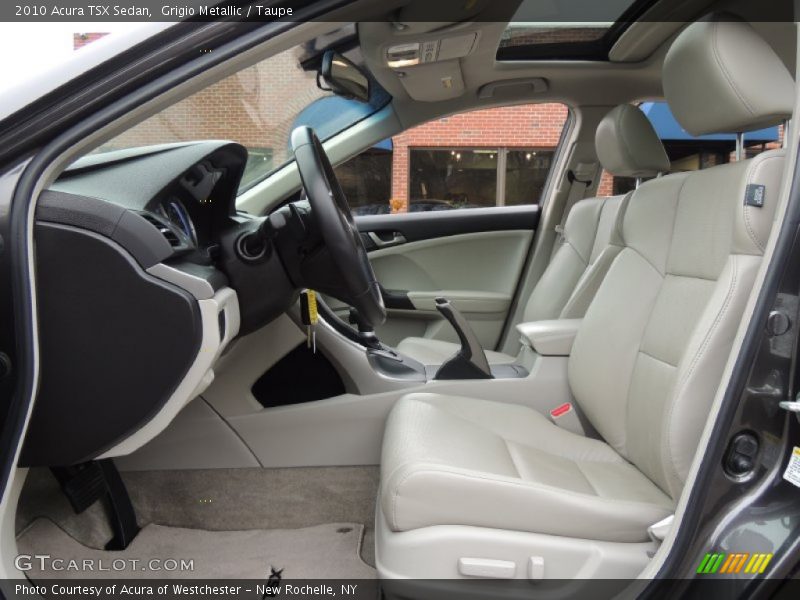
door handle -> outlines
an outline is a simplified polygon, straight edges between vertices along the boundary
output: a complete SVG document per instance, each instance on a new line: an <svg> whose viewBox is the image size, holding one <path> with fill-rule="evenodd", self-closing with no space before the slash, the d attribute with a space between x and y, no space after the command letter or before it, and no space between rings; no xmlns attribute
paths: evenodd
<svg viewBox="0 0 800 600"><path fill-rule="evenodd" d="M407 241L404 235L398 231L391 232L391 236L389 240L383 239L374 232L370 231L367 235L374 245L378 248L384 248L399 245L405 243Z"/></svg>

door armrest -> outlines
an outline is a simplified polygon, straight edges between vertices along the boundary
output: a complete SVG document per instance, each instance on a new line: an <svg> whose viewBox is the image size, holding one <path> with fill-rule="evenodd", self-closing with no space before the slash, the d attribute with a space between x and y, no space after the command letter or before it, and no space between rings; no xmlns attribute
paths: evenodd
<svg viewBox="0 0 800 600"><path fill-rule="evenodd" d="M545 356L569 356L577 333L583 319L558 319L556 320L544 320L518 324L516 328L522 337L522 342L530 346L539 354Z"/></svg>

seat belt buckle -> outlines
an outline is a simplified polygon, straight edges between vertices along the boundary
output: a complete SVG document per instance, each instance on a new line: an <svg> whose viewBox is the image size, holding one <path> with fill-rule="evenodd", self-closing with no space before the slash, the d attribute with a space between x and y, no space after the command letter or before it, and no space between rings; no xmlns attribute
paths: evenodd
<svg viewBox="0 0 800 600"><path fill-rule="evenodd" d="M572 403L568 402L551 409L549 412L551 420L558 426L580 435L586 434L575 409Z"/></svg>
<svg viewBox="0 0 800 600"><path fill-rule="evenodd" d="M554 229L557 236L556 244L561 244L564 240L564 226L560 224L557 224Z"/></svg>

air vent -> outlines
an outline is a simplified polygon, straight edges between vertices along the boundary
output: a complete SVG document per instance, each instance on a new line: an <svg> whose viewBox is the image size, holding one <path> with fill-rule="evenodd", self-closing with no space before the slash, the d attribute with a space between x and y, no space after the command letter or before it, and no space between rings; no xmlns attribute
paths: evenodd
<svg viewBox="0 0 800 600"><path fill-rule="evenodd" d="M180 240L176 233L169 227L153 215L146 213L139 213L143 218L155 226L172 247L179 247L182 245Z"/></svg>

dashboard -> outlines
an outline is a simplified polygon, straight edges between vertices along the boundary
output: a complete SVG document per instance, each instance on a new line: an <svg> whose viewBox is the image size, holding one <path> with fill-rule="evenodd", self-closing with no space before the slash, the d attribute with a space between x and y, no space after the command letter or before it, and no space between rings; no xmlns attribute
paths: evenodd
<svg viewBox="0 0 800 600"><path fill-rule="evenodd" d="M261 221L235 211L236 194L247 159L247 150L239 144L217 141L165 145L114 151L87 156L68 167L37 201L34 235L41 376L39 390L19 464L26 466L60 466L129 453L156 436L189 401L197 396L213 378L213 367L226 346L237 336L259 327L285 310L296 295L277 257L263 264L243 266L232 255L233 242Z"/></svg>
<svg viewBox="0 0 800 600"><path fill-rule="evenodd" d="M66 169L51 187L50 191L98 199L139 214L158 229L171 246L173 256L189 255L189 260L212 262L215 239L235 214L235 197L247 158L246 150L239 144L220 142L180 143L105 152L84 157Z"/></svg>
<svg viewBox="0 0 800 600"><path fill-rule="evenodd" d="M236 197L248 157L245 147L226 141L203 141L117 150L87 156L71 164L36 200L34 232L37 325L41 371L39 389L20 458L20 466L64 466L130 454L161 433L188 402L198 397L213 380L217 361L236 338L259 330L295 304L303 287L341 298L363 298L361 283L367 283L370 298L379 293L351 225L342 227L347 205L324 193L283 205L264 218L236 212ZM301 165L315 155L311 144L300 143ZM313 141L313 131L299 128L300 133ZM347 269L347 258L353 258L355 269ZM324 173L313 181L325 184Z"/></svg>

